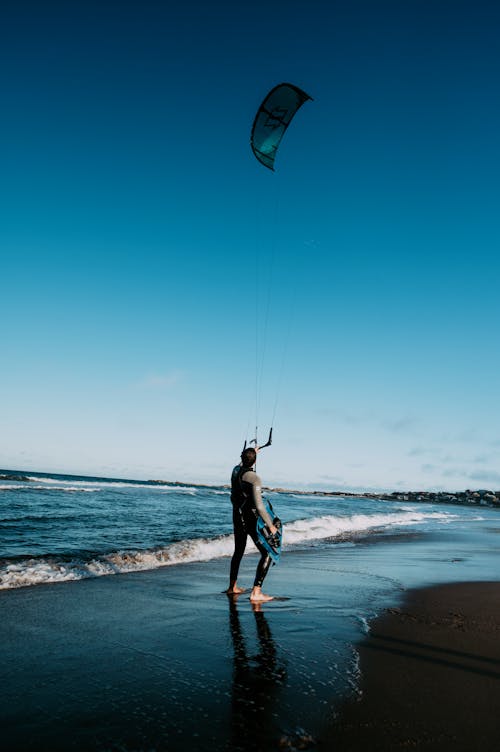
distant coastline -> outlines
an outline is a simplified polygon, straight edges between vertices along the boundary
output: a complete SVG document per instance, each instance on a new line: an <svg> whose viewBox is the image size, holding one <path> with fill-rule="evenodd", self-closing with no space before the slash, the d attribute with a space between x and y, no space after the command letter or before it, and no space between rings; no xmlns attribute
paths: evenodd
<svg viewBox="0 0 500 752"><path fill-rule="evenodd" d="M417 502L495 506L500 508L500 490L481 489L475 490L469 489L462 491L388 491L381 492L363 491L356 492L339 489L326 490L298 489L264 486L263 491L281 494L290 494L308 496L380 499L378 500ZM39 478L51 479L49 478L62 479L72 478L96 482L108 482L117 481L135 484L146 484L154 486L183 487L189 486L198 489L215 490L229 490L230 486L226 484L204 484L185 481L174 481L159 479L152 479L143 481L134 479L124 479L54 473L44 473L36 471L25 471L0 469L0 481L31 483Z"/></svg>
<svg viewBox="0 0 500 752"><path fill-rule="evenodd" d="M500 491L493 491L485 489L477 490L468 490L457 492L442 491L438 492L426 491L362 492L351 492L339 490L325 491L317 491L294 490L279 488L264 488L264 490L279 493L290 493L302 495L335 496L377 499L381 500L459 504L470 504L500 506Z"/></svg>
<svg viewBox="0 0 500 752"><path fill-rule="evenodd" d="M342 490L315 490L293 489L278 487L269 487L263 486L263 491L283 494L310 495L327 497L334 496L376 499L394 501L426 502L433 503L468 504L500 506L500 490L494 491L487 489L458 491L460 492L440 491L436 492L428 491L419 491L367 492L353 492ZM230 485L212 485L189 483L192 487L209 489L213 488L229 490ZM154 484L174 486L183 486L187 484L179 481L151 480L150 483Z"/></svg>

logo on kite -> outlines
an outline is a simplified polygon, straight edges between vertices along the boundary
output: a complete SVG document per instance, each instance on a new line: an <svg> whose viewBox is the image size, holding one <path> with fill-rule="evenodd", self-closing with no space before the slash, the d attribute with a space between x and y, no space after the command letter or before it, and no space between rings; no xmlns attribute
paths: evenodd
<svg viewBox="0 0 500 752"><path fill-rule="evenodd" d="M304 102L312 98L302 90L292 84L282 83L270 91L259 108L252 127L251 138L251 147L255 156L262 164L274 171L274 163L278 147L284 134L295 114Z"/></svg>

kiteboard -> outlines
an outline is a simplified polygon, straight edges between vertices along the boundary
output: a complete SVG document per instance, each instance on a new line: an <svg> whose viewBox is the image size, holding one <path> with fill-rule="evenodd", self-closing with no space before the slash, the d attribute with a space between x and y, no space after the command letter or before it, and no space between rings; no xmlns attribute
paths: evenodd
<svg viewBox="0 0 500 752"><path fill-rule="evenodd" d="M281 554L282 538L282 525L281 520L275 515L271 503L266 499L262 499L266 510L273 521L273 525L277 528L277 532L273 536L270 532L268 527L262 518L258 515L256 530L258 540L263 549L269 554L274 564L278 563Z"/></svg>

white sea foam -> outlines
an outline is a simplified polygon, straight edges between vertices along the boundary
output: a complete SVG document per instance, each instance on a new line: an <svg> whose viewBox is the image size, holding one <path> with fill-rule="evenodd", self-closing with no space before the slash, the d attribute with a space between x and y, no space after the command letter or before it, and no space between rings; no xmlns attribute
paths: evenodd
<svg viewBox="0 0 500 752"><path fill-rule="evenodd" d="M88 561L77 558L66 560L55 557L25 559L20 561L7 563L0 567L0 589L9 589L41 584L69 581L122 573L155 569L160 567L198 561L205 561L230 555L232 554L232 536L228 535L212 539L195 539L178 542L159 549L139 551L120 551L97 557Z"/></svg>
<svg viewBox="0 0 500 752"><path fill-rule="evenodd" d="M0 566L0 589L9 589L40 584L83 579L93 577L145 570L191 562L201 562L228 556L233 553L233 535L225 535L213 538L190 539L170 544L162 548L139 551L120 551L96 557L88 561L76 557L70 561L56 557L34 558L5 563ZM358 515L340 517L332 515L294 521L285 525L284 534L284 545L299 544L314 540L332 538L374 529L385 529L397 526L417 525L429 519L445 521L455 516L448 513L403 512L394 514ZM255 552L254 548L248 547L247 553Z"/></svg>
<svg viewBox="0 0 500 752"><path fill-rule="evenodd" d="M0 490L21 490L25 491L40 490L46 491L49 490L61 492L77 492L94 493L100 490L99 488L90 488L71 486L59 486L39 485L35 485L31 484L14 485L14 484L0 484Z"/></svg>
<svg viewBox="0 0 500 752"><path fill-rule="evenodd" d="M361 514L343 517L328 515L315 518L295 521L286 525L286 542L291 543L300 543L305 541L323 539L338 536L347 533L355 533L377 528L386 528L419 524L426 520L431 519L442 521L448 521L455 516L442 512L427 513L423 512L403 512L401 513L366 515Z"/></svg>
<svg viewBox="0 0 500 752"><path fill-rule="evenodd" d="M334 494L325 493L320 495L316 493L309 493L311 494L303 493L293 493L288 495L291 497L300 500L310 500L317 501L322 499L335 500L345 500L345 497Z"/></svg>
<svg viewBox="0 0 500 752"><path fill-rule="evenodd" d="M164 494L168 494L177 493L189 495L194 496L197 494L197 489L193 488L185 487L167 487L159 486L160 493ZM148 488L152 488L149 485Z"/></svg>
<svg viewBox="0 0 500 752"><path fill-rule="evenodd" d="M196 493L197 489L191 486L170 486L159 483L145 483L121 481L92 481L88 480L82 481L72 479L68 480L52 478L43 478L36 476L28 476L28 481L39 483L45 485L37 487L44 488L50 485L50 490L66 489L70 483L70 487L87 488L98 491L116 488L128 488L156 489L168 493L177 492ZM30 483L17 487L20 488L37 488Z"/></svg>
<svg viewBox="0 0 500 752"><path fill-rule="evenodd" d="M368 619L364 616L360 615L357 617L360 624L361 630L365 635L369 635L371 630L370 629L370 625Z"/></svg>

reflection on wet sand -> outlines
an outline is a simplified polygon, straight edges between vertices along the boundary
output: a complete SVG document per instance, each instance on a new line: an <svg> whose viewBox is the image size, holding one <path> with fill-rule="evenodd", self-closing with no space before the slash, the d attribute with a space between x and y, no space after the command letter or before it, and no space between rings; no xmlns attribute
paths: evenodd
<svg viewBox="0 0 500 752"><path fill-rule="evenodd" d="M228 597L229 603L229 623L234 653L234 664L231 709L231 732L229 750L241 751L252 750L258 752L271 749L277 743L280 733L279 718L277 710L278 697L286 679L286 669L284 660L279 654L261 604L253 604L252 608L255 620L258 649L257 655L248 655L238 610L237 596Z"/></svg>

